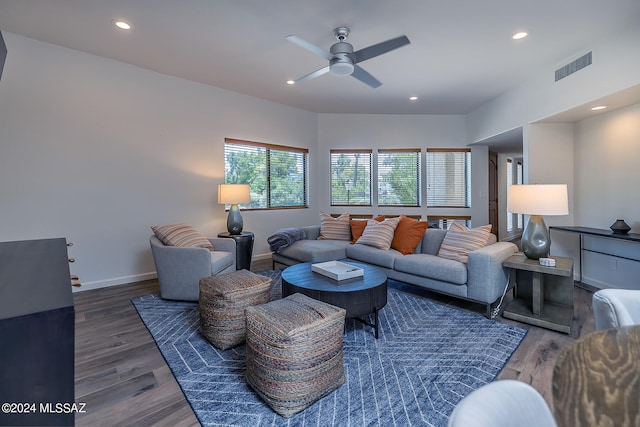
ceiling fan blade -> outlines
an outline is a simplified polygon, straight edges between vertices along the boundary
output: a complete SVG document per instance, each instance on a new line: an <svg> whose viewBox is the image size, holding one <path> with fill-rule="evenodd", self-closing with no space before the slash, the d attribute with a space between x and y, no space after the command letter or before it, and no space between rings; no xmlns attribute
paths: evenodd
<svg viewBox="0 0 640 427"><path fill-rule="evenodd" d="M383 84L380 82L370 74L358 65L354 65L354 71L351 75L362 82L372 87L373 88L377 88Z"/></svg>
<svg viewBox="0 0 640 427"><path fill-rule="evenodd" d="M323 49L316 46L295 35L286 36L286 39L308 50L317 55L329 60L333 59L333 55Z"/></svg>
<svg viewBox="0 0 640 427"><path fill-rule="evenodd" d="M301 77L297 79L294 83L297 84L320 76L329 72L330 69L328 65L325 67L320 69Z"/></svg>
<svg viewBox="0 0 640 427"><path fill-rule="evenodd" d="M410 43L409 39L404 35L399 37L382 42L359 50L353 53L352 56L355 63L359 63L403 46Z"/></svg>

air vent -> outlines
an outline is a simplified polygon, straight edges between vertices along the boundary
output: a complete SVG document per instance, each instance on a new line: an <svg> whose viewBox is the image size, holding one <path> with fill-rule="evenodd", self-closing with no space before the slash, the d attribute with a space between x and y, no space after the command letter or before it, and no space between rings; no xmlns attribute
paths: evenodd
<svg viewBox="0 0 640 427"><path fill-rule="evenodd" d="M555 71L555 80L556 82L592 64L592 52L588 52L588 53L568 64L562 67Z"/></svg>

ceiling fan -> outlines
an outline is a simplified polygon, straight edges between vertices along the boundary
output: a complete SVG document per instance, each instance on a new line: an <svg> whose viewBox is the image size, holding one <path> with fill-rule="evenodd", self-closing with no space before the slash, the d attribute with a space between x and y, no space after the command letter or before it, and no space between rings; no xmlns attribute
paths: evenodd
<svg viewBox="0 0 640 427"><path fill-rule="evenodd" d="M295 84L318 77L328 72L336 76L346 76L350 75L364 83L374 88L379 87L382 83L380 82L357 64L364 61L388 52L410 43L409 39L405 35L382 42L354 52L353 46L345 41L351 31L346 27L339 27L334 30L334 34L338 41L337 43L333 44L328 52L294 35L287 36L286 39L330 61L329 65L295 80Z"/></svg>

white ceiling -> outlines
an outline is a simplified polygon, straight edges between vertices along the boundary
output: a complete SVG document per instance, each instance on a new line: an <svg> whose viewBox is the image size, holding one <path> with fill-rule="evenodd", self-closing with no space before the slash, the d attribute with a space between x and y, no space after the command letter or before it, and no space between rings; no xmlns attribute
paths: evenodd
<svg viewBox="0 0 640 427"><path fill-rule="evenodd" d="M0 30L91 53L168 74L319 113L464 114L511 88L541 69L555 69L590 49L591 44L612 30L640 22L640 0L393 0L0 0ZM284 83L327 65L325 60L286 40L285 36L293 34L327 50L336 41L331 32L338 26L351 27L350 41L355 50L405 34L412 44L359 64L384 84L375 90L351 77L336 77L328 74L294 86ZM112 19L126 19L134 26L130 32L123 32L112 26ZM511 34L521 30L529 31L529 37L520 41L511 40ZM420 96L418 102L407 101L410 95Z"/></svg>

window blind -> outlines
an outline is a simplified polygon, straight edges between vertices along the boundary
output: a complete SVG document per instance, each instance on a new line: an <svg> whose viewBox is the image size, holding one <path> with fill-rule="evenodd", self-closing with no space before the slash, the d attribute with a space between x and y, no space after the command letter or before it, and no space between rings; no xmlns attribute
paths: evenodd
<svg viewBox="0 0 640 427"><path fill-rule="evenodd" d="M426 157L427 189L427 207L471 207L471 149L427 149Z"/></svg>
<svg viewBox="0 0 640 427"><path fill-rule="evenodd" d="M513 164L511 159L507 159L506 170L506 186L508 187L513 184ZM508 232L514 232L513 218L514 214L507 212L506 216L507 222L506 228Z"/></svg>
<svg viewBox="0 0 640 427"><path fill-rule="evenodd" d="M332 206L371 206L372 202L371 192L372 194L372 150L341 150L335 149L330 151L330 167L331 185L330 189Z"/></svg>
<svg viewBox="0 0 640 427"><path fill-rule="evenodd" d="M383 149L378 151L377 168L378 206L420 206L420 193L421 181L420 177L421 165L420 149Z"/></svg>
<svg viewBox="0 0 640 427"><path fill-rule="evenodd" d="M519 184L523 184L523 167L522 162L518 161L516 164L516 183ZM522 214L517 214L517 228L520 230L524 229L523 228L523 219L524 215Z"/></svg>

